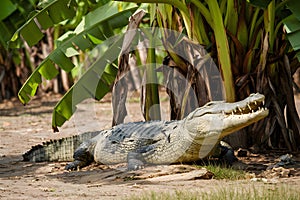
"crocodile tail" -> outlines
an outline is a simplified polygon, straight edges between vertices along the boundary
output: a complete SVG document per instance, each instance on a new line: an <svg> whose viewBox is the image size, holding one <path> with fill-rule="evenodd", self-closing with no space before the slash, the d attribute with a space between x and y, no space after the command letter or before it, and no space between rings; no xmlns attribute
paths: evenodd
<svg viewBox="0 0 300 200"><path fill-rule="evenodd" d="M86 140L90 139L94 137L100 133L100 131L96 132L87 132L82 134L64 138L56 140L51 140L35 146L33 146L30 150L23 154L23 160L26 161L38 162L49 161L73 161L73 157L74 151L78 148L80 144Z"/></svg>

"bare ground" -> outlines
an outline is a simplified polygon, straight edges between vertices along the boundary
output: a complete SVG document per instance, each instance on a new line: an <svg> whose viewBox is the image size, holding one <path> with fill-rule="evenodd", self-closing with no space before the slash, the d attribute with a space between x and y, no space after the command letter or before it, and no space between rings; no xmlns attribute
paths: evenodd
<svg viewBox="0 0 300 200"><path fill-rule="evenodd" d="M17 100L9 101L0 104L0 199L63 199L67 198L72 199L120 199L129 198L133 195L141 195L152 191L173 193L177 191L198 192L213 192L221 188L247 188L255 186L260 187L266 185L273 187L285 185L289 188L296 188L300 186L300 154L294 154L294 164L274 170L267 170L267 167L278 162L278 157L286 152L273 152L265 155L251 154L242 158L234 167L241 168L249 173L249 178L245 180L232 181L226 180L215 180L207 170L185 165L157 166L150 166L140 171L126 172L126 165L108 166L94 164L79 171L68 172L64 170L65 163L51 162L38 163L22 162L22 154L33 146L47 140L65 137L87 131L92 131L110 127L111 121L111 102L104 101L97 103L87 101L80 105L74 117L61 128L59 133L53 133L51 129L51 119L52 109L60 96L50 95L35 99L24 108ZM129 114L127 121L135 121L141 119L139 104L133 100L128 106ZM163 113L167 113L168 109L167 103L163 102ZM167 119L167 114L163 117Z"/></svg>

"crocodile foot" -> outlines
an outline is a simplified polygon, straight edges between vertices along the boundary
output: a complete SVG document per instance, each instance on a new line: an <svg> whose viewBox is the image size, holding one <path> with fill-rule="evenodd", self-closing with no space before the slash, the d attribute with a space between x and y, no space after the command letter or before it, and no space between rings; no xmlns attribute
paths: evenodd
<svg viewBox="0 0 300 200"><path fill-rule="evenodd" d="M143 158L142 154L138 153L130 152L129 154L128 152L127 159L127 164L128 162L127 168L129 171L138 170L144 168L145 162L144 158Z"/></svg>
<svg viewBox="0 0 300 200"><path fill-rule="evenodd" d="M219 145L220 151L221 149L221 155L220 153L219 158L222 162L223 161L227 164L231 165L238 160L234 154L234 151L231 147L231 146L223 141L221 141Z"/></svg>
<svg viewBox="0 0 300 200"><path fill-rule="evenodd" d="M76 160L72 162L67 164L65 167L65 170L76 170L81 168L87 166L86 162L78 160Z"/></svg>
<svg viewBox="0 0 300 200"><path fill-rule="evenodd" d="M238 161L238 160L234 154L234 151L231 149L227 149L227 152L219 159L222 161L223 161L228 164L231 165L235 162Z"/></svg>

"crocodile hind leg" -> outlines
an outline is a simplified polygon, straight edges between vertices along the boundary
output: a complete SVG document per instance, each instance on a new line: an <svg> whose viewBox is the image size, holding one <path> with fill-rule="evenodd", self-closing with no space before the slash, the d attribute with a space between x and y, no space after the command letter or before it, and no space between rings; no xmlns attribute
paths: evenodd
<svg viewBox="0 0 300 200"><path fill-rule="evenodd" d="M94 161L94 157L90 150L91 144L90 142L84 142L77 148L73 155L74 161L66 165L65 170L77 170L78 168L82 168L89 165Z"/></svg>

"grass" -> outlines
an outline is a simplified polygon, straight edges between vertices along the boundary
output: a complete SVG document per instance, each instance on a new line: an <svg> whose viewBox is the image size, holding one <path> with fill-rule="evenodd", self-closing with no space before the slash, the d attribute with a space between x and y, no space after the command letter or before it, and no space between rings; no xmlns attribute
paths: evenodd
<svg viewBox="0 0 300 200"><path fill-rule="evenodd" d="M245 171L241 170L237 170L230 167L226 167L219 165L214 164L210 164L205 166L200 166L198 167L203 167L214 174L214 179L220 180L221 179L234 180L238 180L245 179L247 174Z"/></svg>
<svg viewBox="0 0 300 200"><path fill-rule="evenodd" d="M296 187L292 187L287 185L279 184L281 185L260 185L262 184L254 185L245 185L241 186L239 185L233 186L233 185L226 187L225 186L210 192L203 192L193 190L192 192L187 190L183 191L176 190L169 193L163 192L164 193L152 192L145 193L140 196L131 196L127 199L138 200L199 200L208 200L212 199L217 200L232 200L230 199L239 200L253 200L251 199L260 200L298 200L300 196L300 191Z"/></svg>
<svg viewBox="0 0 300 200"><path fill-rule="evenodd" d="M223 185L216 185L215 187L201 188L184 188L181 190L172 190L169 192L159 192L151 191L140 194L137 196L131 196L127 199L140 200L207 200L211 200L209 199L218 200L253 200L251 199L260 200L300 200L300 191L297 186L284 184L265 184L257 182L228 182L233 181L246 179L247 175L245 171L240 170L236 170L230 167L226 167L212 163L208 163L210 164L204 166L200 166L196 165L196 167L202 168L203 167L210 171L214 174L214 179L221 180L225 180Z"/></svg>

